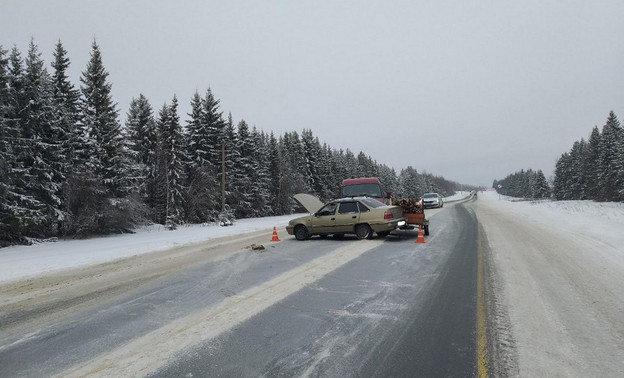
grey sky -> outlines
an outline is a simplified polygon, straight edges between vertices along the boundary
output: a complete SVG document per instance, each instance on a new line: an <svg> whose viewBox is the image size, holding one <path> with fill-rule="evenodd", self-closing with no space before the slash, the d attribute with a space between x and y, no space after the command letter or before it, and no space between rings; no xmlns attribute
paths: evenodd
<svg viewBox="0 0 624 378"><path fill-rule="evenodd" d="M197 89L203 95L208 86L221 101L221 110L275 135L306 128L332 147L361 151L398 171L409 165L465 184L487 184L523 168L543 169L547 176L552 175L556 159L578 139L587 137L594 125L603 126L610 109L624 119L624 1L587 0L464 1L168 1L0 0L0 43L7 50L15 44L24 55L32 36L49 66L55 43L60 39L68 51L72 64L70 74L76 86L88 60L93 37L98 40L123 120L131 99L142 92L157 110L177 94L182 118L187 119L190 98Z"/></svg>

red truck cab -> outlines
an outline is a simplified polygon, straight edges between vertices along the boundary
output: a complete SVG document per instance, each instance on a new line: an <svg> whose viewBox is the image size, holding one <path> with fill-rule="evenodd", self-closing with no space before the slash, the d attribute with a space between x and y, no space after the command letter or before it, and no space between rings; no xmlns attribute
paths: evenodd
<svg viewBox="0 0 624 378"><path fill-rule="evenodd" d="M374 198L383 203L389 204L391 196L391 192L386 192L380 181L377 177L368 177L366 178L362 178L344 179L341 184L339 196L340 198L349 197L357 197L362 196Z"/></svg>

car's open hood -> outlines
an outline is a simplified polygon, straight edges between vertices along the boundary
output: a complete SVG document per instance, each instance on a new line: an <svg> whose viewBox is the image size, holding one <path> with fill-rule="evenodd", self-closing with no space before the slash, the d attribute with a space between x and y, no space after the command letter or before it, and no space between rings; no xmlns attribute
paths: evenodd
<svg viewBox="0 0 624 378"><path fill-rule="evenodd" d="M317 212L324 204L316 197L309 194L304 193L300 193L293 196L293 198L303 206L309 213L313 214Z"/></svg>

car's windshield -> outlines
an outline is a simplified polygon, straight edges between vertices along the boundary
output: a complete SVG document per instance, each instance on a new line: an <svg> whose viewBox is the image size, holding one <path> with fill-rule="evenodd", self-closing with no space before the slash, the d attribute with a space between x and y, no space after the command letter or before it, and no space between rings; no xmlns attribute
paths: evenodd
<svg viewBox="0 0 624 378"><path fill-rule="evenodd" d="M437 198L438 196L438 194L436 193L427 193L423 195L423 198Z"/></svg>
<svg viewBox="0 0 624 378"><path fill-rule="evenodd" d="M382 198L383 197L380 185L376 183L362 183L360 184L355 184L349 185L342 187L341 192L341 197L362 196L366 196L378 198Z"/></svg>

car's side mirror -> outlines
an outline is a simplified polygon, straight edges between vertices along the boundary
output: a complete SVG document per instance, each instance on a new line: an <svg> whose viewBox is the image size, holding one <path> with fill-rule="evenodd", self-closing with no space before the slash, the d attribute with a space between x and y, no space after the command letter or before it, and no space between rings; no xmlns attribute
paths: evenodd
<svg viewBox="0 0 624 378"><path fill-rule="evenodd" d="M386 198L390 199L392 197L392 193L391 191L387 191L386 194Z"/></svg>

